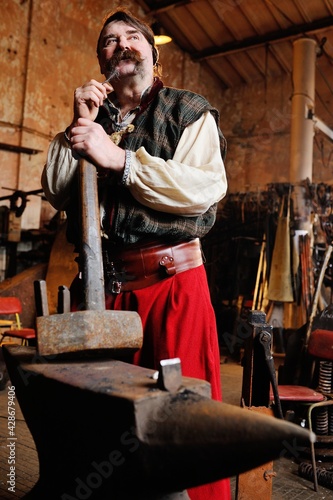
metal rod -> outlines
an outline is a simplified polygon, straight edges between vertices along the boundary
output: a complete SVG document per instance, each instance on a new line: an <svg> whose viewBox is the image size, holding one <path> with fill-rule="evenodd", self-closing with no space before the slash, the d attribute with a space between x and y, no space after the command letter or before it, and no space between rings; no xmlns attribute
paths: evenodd
<svg viewBox="0 0 333 500"><path fill-rule="evenodd" d="M17 146L9 144L4 143L0 143L0 149L16 153L22 153L30 155L34 155L39 153L43 151L41 150L21 146Z"/></svg>
<svg viewBox="0 0 333 500"><path fill-rule="evenodd" d="M66 286L62 285L58 287L58 306L57 311L59 314L68 313L70 312L70 292L69 290Z"/></svg>
<svg viewBox="0 0 333 500"><path fill-rule="evenodd" d="M49 308L48 303L46 283L45 280L35 280L34 283L35 302L36 312L37 317L44 316L48 316L49 314Z"/></svg>

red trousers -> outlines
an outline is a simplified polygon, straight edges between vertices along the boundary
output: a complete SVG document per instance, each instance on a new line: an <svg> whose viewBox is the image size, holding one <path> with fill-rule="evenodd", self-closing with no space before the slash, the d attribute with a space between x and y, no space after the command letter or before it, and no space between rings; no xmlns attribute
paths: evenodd
<svg viewBox="0 0 333 500"><path fill-rule="evenodd" d="M106 296L106 308L114 310L126 310L137 311L141 319L143 327L143 346L135 355L133 360L134 364L153 369L158 369L160 360L177 357L181 359L182 372L183 376L207 380L211 385L213 399L221 401L220 359L215 316L211 303L205 268L201 266L178 274L149 287L143 289ZM210 484L188 489L191 500L231 500L229 479Z"/></svg>

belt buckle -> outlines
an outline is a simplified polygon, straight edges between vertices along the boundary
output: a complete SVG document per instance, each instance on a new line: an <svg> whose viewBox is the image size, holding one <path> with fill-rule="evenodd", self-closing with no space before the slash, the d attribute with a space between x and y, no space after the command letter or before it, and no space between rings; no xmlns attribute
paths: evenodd
<svg viewBox="0 0 333 500"><path fill-rule="evenodd" d="M173 257L166 255L164 255L159 262L160 266L164 267L166 272L168 275L172 275L176 274L176 269L174 259Z"/></svg>
<svg viewBox="0 0 333 500"><path fill-rule="evenodd" d="M107 287L107 291L112 294L120 294L121 292L122 284L123 284L121 280L119 279L120 277L119 273L117 271L113 261L110 261L107 252L104 252L103 257L104 270L108 279Z"/></svg>
<svg viewBox="0 0 333 500"><path fill-rule="evenodd" d="M110 280L109 284L108 285L108 289L110 293L115 294L119 294L121 293L122 283L121 281L114 280Z"/></svg>

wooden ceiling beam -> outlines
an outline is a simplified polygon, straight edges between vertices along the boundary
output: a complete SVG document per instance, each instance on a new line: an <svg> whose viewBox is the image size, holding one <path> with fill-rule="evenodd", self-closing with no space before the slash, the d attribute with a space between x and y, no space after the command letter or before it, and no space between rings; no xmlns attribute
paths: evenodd
<svg viewBox="0 0 333 500"><path fill-rule="evenodd" d="M146 12L146 15L155 15L159 14L164 13L176 7L186 6L196 0L163 0L157 3L155 2L143 1L139 1L139 2ZM149 4L152 3L153 7Z"/></svg>
<svg viewBox="0 0 333 500"><path fill-rule="evenodd" d="M283 30L276 31L262 35L258 35L242 40L237 40L230 42L218 47L214 47L202 50L202 51L192 53L191 55L194 60L199 61L205 60L216 57L223 56L230 54L259 47L269 43L285 41L294 37L300 34L308 34L317 32L333 25L333 16L329 16L312 22L299 25L292 26Z"/></svg>

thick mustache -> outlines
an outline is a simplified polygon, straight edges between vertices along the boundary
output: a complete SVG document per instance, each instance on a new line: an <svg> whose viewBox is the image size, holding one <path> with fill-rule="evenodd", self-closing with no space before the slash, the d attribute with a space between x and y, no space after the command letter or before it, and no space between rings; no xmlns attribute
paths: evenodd
<svg viewBox="0 0 333 500"><path fill-rule="evenodd" d="M125 49L126 50L116 52L107 62L107 70L113 70L121 60L131 60L135 62L141 62L142 60L140 55L137 51Z"/></svg>

